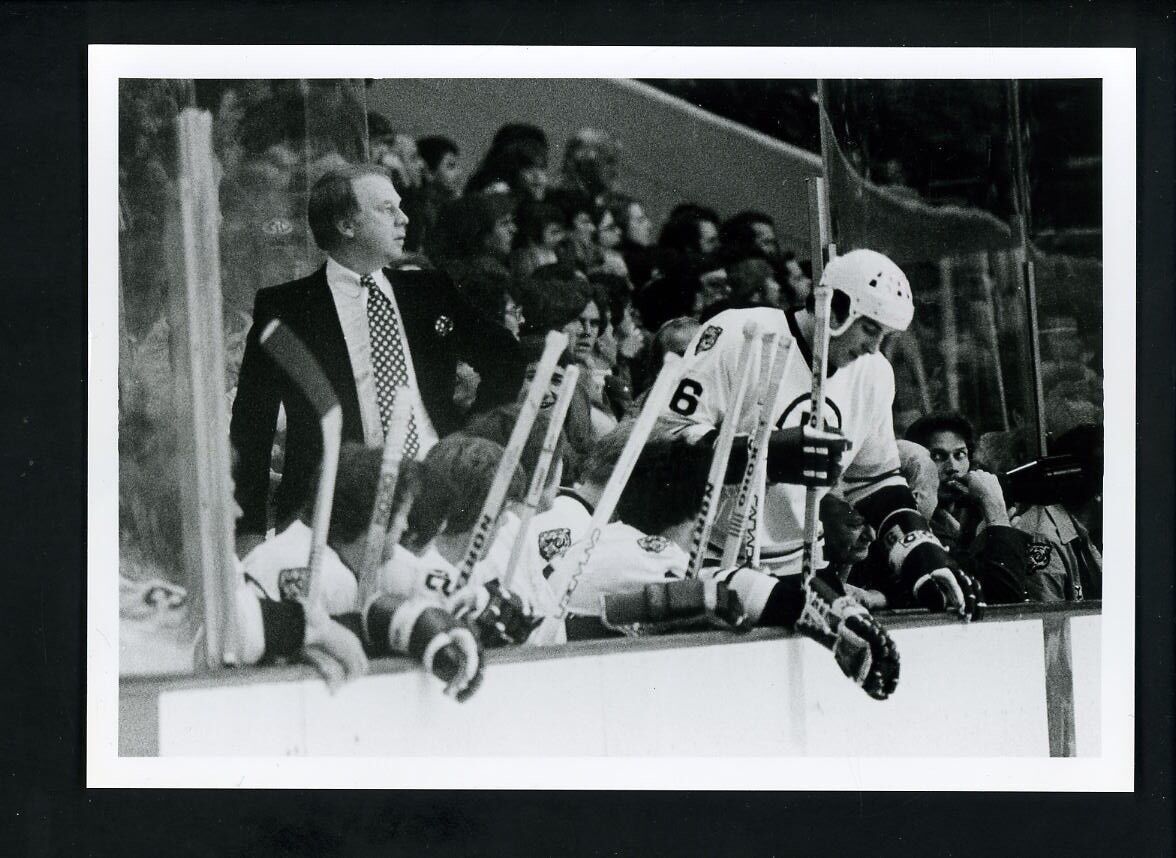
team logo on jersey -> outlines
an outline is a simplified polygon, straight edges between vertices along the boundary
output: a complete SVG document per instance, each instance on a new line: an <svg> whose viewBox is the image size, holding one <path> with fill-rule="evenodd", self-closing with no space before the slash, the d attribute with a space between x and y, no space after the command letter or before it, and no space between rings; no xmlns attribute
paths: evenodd
<svg viewBox="0 0 1176 858"><path fill-rule="evenodd" d="M424 583L426 588L431 590L438 591L447 596L451 594L453 590L451 578L444 570L430 570L427 575Z"/></svg>
<svg viewBox="0 0 1176 858"><path fill-rule="evenodd" d="M557 528L541 532L538 536L538 549L544 561L549 561L556 556L562 556L571 545L571 536L569 528Z"/></svg>
<svg viewBox="0 0 1176 858"><path fill-rule="evenodd" d="M1051 559L1052 547L1049 543L1035 542L1030 545L1028 552L1031 568L1035 572L1040 571L1048 567Z"/></svg>
<svg viewBox="0 0 1176 858"><path fill-rule="evenodd" d="M661 553L669 544L669 540L663 536L657 535L647 535L637 540L637 544L644 550L651 553Z"/></svg>
<svg viewBox="0 0 1176 858"><path fill-rule="evenodd" d="M305 567L298 568L288 568L280 571L278 577L278 588L281 600L294 601L302 598L308 594L307 588L309 573L309 569Z"/></svg>
<svg viewBox="0 0 1176 858"><path fill-rule="evenodd" d="M722 332L722 327L711 325L706 328L702 333L696 346L694 353L696 355L709 350L714 346Z"/></svg>
<svg viewBox="0 0 1176 858"><path fill-rule="evenodd" d="M777 430L790 426L807 424L809 417L808 406L812 395L807 392L796 397L784 410L776 425ZM825 431L841 432L843 421L840 408L834 400L826 396L825 401L824 417ZM790 417L799 410L799 421L791 421Z"/></svg>

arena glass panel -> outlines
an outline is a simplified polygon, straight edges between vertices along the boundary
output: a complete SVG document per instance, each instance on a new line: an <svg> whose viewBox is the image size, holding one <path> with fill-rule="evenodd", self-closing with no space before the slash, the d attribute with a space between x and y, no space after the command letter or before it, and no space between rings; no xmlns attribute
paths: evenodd
<svg viewBox="0 0 1176 858"><path fill-rule="evenodd" d="M1034 424L1032 380L1024 370L1030 365L1025 300L1016 262L1017 234L1013 226L1015 177L1011 163L1006 87L1003 81L838 80L824 83L825 161L829 179L834 239L839 253L864 246L889 254L908 274L915 300L915 319L906 333L891 337L884 347L896 374L895 427L898 436L919 416L933 411L958 410L972 422L978 434Z"/></svg>
<svg viewBox="0 0 1176 858"><path fill-rule="evenodd" d="M177 116L186 107L205 109L212 115L212 160L219 179L219 231L224 343L224 392L230 408L257 289L308 274L323 261L304 219L308 188L318 173L339 162L363 160L367 151L366 100L363 80L125 80L120 82L119 187L120 259L120 582L121 588L120 673L184 672L192 669L191 637L202 623L200 583L185 573L180 544L185 527L174 495L189 466L177 453L177 433L184 430L174 418L176 381L172 325L178 323L176 296L183 291L183 240L178 215L181 178L177 148ZM273 466L281 468L280 449Z"/></svg>

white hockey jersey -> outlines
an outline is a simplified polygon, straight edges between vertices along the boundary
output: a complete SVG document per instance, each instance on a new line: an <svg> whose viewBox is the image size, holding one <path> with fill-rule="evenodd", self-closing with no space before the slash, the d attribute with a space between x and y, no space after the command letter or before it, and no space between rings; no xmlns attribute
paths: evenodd
<svg viewBox="0 0 1176 858"><path fill-rule="evenodd" d="M689 556L683 549L663 536L646 534L622 522L612 522L604 527L573 592L568 608L569 613L584 616L601 616L601 600L604 595L637 592L646 584L684 578ZM548 582L557 604L564 594L576 570L576 563L556 562ZM578 553L572 550L571 557Z"/></svg>
<svg viewBox="0 0 1176 858"><path fill-rule="evenodd" d="M304 585L312 537L312 529L300 520L295 520L285 530L255 547L242 561L242 572L251 579L273 600L293 599ZM358 610L358 583L355 575L331 548L327 547L324 552L318 585L328 613L334 615Z"/></svg>
<svg viewBox="0 0 1176 858"><path fill-rule="evenodd" d="M405 598L428 597L445 604L458 590L459 570L435 549L431 543L419 557L398 544L391 557L378 569L380 591ZM513 541L521 522L514 512L503 512L503 520L483 560L476 564L467 585L482 586L494 579L502 581Z"/></svg>
<svg viewBox="0 0 1176 858"><path fill-rule="evenodd" d="M770 308L724 310L702 326L690 343L679 366L679 381L664 417L696 440L722 423L735 396L736 384L735 372L746 322L756 322L761 333L774 331L788 361L771 409L775 429L801 425L808 411L812 378L808 351L790 314ZM825 422L828 429L838 431L853 444L843 455L840 490L852 504L887 485L902 485L891 413L894 391L893 369L883 355L870 353L842 367L827 379L825 390ZM762 565L777 574L799 574L802 551L805 487L777 483L767 487L763 515L755 517ZM749 362L749 385L735 431L749 435L755 431L755 384L760 372L762 350L754 347ZM720 553L736 491L726 487L712 534L711 552ZM761 498L765 497L763 485L757 488Z"/></svg>

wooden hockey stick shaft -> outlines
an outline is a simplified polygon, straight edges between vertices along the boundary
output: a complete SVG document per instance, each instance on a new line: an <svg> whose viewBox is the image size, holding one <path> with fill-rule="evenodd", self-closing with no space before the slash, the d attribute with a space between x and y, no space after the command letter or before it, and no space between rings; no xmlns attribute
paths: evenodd
<svg viewBox="0 0 1176 858"><path fill-rule="evenodd" d="M678 379L679 370L677 364L681 359L678 355L671 353L666 355L661 369L641 411L630 432L629 436L591 517L585 537L559 561L561 566L576 569L567 584L559 605L558 618L566 616L568 604L604 527L611 519L624 488L657 420L667 406Z"/></svg>
<svg viewBox="0 0 1176 858"><path fill-rule="evenodd" d="M553 406L540 454L520 516L519 530L513 542L502 585L505 590L510 591L525 544L530 523L534 516L543 493L565 421L579 379L580 367L572 365L565 370L558 397Z"/></svg>
<svg viewBox="0 0 1176 858"><path fill-rule="evenodd" d="M458 568L458 590L467 584L477 563L483 559L489 547L490 535L503 505L513 477L544 397L548 392L551 378L568 343L568 336L560 332L552 331L547 334L544 348L520 411L470 539L469 545Z"/></svg>
<svg viewBox="0 0 1176 858"><path fill-rule="evenodd" d="M323 453L312 516L312 536L307 566L306 596L313 605L318 599L321 588L321 567L326 548L341 444L342 422L342 411L333 389L316 361L296 335L277 320L271 320L260 336L260 343L270 355L290 376L306 396L320 419Z"/></svg>
<svg viewBox="0 0 1176 858"><path fill-rule="evenodd" d="M727 534L721 563L723 568L730 568L738 564L751 508L756 501L759 489L758 476L761 468L766 462L768 442L772 429L774 408L784 369L787 350L779 347L777 332L770 331L764 334L760 371L757 381L756 430L749 440L747 463L736 498L736 502L728 521Z"/></svg>
<svg viewBox="0 0 1176 858"><path fill-rule="evenodd" d="M696 578L701 570L724 484L724 480L736 431L738 427L749 380L750 359L758 334L758 329L754 322L748 321L743 328L743 341L737 360L735 372L736 386L733 400L724 418L716 441L702 501L702 506L696 518L692 536L692 545L686 573L688 578Z"/></svg>
<svg viewBox="0 0 1176 858"><path fill-rule="evenodd" d="M403 457L403 440L407 435L411 417L411 401L406 388L397 388L389 421L389 428L386 436L379 480L366 540L365 551L360 570L360 604L375 589L377 571L383 556L389 521L391 515Z"/></svg>
<svg viewBox="0 0 1176 858"><path fill-rule="evenodd" d="M824 431L825 383L828 363L829 327L832 290L830 286L816 286L814 290L814 299L813 370L809 415L805 426L815 431ZM802 555L802 580L807 583L813 572L814 553L819 529L819 487L808 486L805 493L805 513Z"/></svg>

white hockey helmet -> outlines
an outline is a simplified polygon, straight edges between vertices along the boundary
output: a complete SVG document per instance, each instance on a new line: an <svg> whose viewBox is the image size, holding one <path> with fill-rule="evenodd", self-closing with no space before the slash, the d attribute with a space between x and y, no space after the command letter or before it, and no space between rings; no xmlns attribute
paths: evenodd
<svg viewBox="0 0 1176 858"><path fill-rule="evenodd" d="M884 254L868 249L857 249L835 258L825 267L820 284L845 293L850 301L847 316L839 326L834 327L831 321L830 333L834 336L842 335L857 317L865 316L894 331L905 331L912 320L914 312L912 292L906 277L900 268Z"/></svg>

